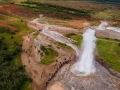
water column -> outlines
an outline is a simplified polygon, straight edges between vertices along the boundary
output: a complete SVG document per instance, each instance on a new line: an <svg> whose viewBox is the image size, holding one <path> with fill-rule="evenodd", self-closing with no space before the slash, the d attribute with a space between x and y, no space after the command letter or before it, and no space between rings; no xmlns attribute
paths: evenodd
<svg viewBox="0 0 120 90"><path fill-rule="evenodd" d="M87 29L85 33L81 36L83 36L83 39L81 47L81 53L79 55L77 62L72 66L71 71L73 73L77 75L77 76L88 75L95 72L96 70L94 62L94 50L96 45L95 44L96 39L95 34L95 30L89 29Z"/></svg>

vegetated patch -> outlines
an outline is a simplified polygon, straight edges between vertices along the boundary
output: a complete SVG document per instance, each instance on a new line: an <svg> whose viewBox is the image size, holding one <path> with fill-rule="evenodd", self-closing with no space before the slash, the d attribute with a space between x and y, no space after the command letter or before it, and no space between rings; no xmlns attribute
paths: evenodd
<svg viewBox="0 0 120 90"><path fill-rule="evenodd" d="M0 20L5 20L6 18L4 15L0 14Z"/></svg>
<svg viewBox="0 0 120 90"><path fill-rule="evenodd" d="M15 32L12 32L9 30L10 29L2 26L0 26L0 89L3 90L20 90L21 85L26 81L30 80L29 76L26 73L21 63L20 58L17 57L20 57L20 54L22 46L22 40L18 34L18 33L14 31Z"/></svg>
<svg viewBox="0 0 120 90"><path fill-rule="evenodd" d="M39 32L36 32L33 34L35 37L39 35Z"/></svg>
<svg viewBox="0 0 120 90"><path fill-rule="evenodd" d="M61 48L60 47L64 49L69 49L70 50L72 48L63 43L59 42L57 42L57 43L59 47L57 48Z"/></svg>
<svg viewBox="0 0 120 90"><path fill-rule="evenodd" d="M76 41L77 42L73 42L73 44L79 47L80 47L80 43L82 42L82 38L84 38L82 36L74 33L68 33L70 34L66 34L65 36L72 39Z"/></svg>
<svg viewBox="0 0 120 90"><path fill-rule="evenodd" d="M106 40L97 40L96 45L97 43L97 47L98 55L103 58L103 61L104 59L106 63L110 65L110 67L119 72L120 72L120 47L119 42L115 41L114 43L114 41Z"/></svg>
<svg viewBox="0 0 120 90"><path fill-rule="evenodd" d="M21 90L31 90L31 84L32 80L30 79L26 81L22 84L22 85L20 89Z"/></svg>
<svg viewBox="0 0 120 90"><path fill-rule="evenodd" d="M109 10L105 10L94 13L96 14L90 15L94 18L97 19L101 19L114 20L120 21L120 11L118 10L107 9Z"/></svg>
<svg viewBox="0 0 120 90"><path fill-rule="evenodd" d="M17 28L19 32L21 32L23 34L27 34L33 32L33 30L27 27L28 26L23 23L24 22L18 21L12 21L14 22L9 22L8 25L12 26Z"/></svg>
<svg viewBox="0 0 120 90"><path fill-rule="evenodd" d="M57 52L51 48L48 48L44 46L42 46L40 47L42 51L43 51L45 55L43 59L41 61L42 64L52 64L50 63L54 62L54 58L58 56L58 52Z"/></svg>

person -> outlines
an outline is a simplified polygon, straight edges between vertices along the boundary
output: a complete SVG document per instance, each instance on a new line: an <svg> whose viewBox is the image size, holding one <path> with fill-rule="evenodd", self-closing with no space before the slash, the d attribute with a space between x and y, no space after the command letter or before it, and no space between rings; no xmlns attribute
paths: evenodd
<svg viewBox="0 0 120 90"><path fill-rule="evenodd" d="M55 61L58 62L58 60Z"/></svg>
<svg viewBox="0 0 120 90"><path fill-rule="evenodd" d="M102 64L103 66L104 62L103 60L101 64Z"/></svg>
<svg viewBox="0 0 120 90"><path fill-rule="evenodd" d="M41 74L41 78L42 80L42 76Z"/></svg>
<svg viewBox="0 0 120 90"><path fill-rule="evenodd" d="M22 18L21 21L22 22L23 22Z"/></svg>
<svg viewBox="0 0 120 90"><path fill-rule="evenodd" d="M48 81L51 81L51 78L48 78Z"/></svg>
<svg viewBox="0 0 120 90"><path fill-rule="evenodd" d="M48 81L47 81L45 85L45 89L47 87Z"/></svg>
<svg viewBox="0 0 120 90"><path fill-rule="evenodd" d="M66 58L63 59L66 60Z"/></svg>
<svg viewBox="0 0 120 90"><path fill-rule="evenodd" d="M28 62L30 63L30 59Z"/></svg>

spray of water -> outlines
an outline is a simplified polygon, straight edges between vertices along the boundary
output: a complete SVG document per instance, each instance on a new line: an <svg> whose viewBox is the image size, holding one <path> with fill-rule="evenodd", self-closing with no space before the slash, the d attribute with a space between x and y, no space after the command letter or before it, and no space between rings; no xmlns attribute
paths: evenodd
<svg viewBox="0 0 120 90"><path fill-rule="evenodd" d="M93 35L95 35L95 31L91 29L87 29L85 33L81 36L83 36L83 39L81 49L81 53L79 55L77 62L72 66L71 71L72 72L78 76L87 75L92 73L96 71L96 69L94 65L94 52L96 37Z"/></svg>

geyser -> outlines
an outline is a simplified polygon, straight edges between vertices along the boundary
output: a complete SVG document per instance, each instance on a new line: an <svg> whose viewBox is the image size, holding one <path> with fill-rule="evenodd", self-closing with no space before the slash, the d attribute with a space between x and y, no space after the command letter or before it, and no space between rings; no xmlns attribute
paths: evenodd
<svg viewBox="0 0 120 90"><path fill-rule="evenodd" d="M95 31L91 29L87 29L85 33L81 36L83 36L83 39L81 47L81 51L78 57L78 59L76 63L72 66L71 71L73 73L77 75L78 76L83 76L88 75L95 72L96 70L95 66L94 65L94 55L95 43L96 39L95 35Z"/></svg>

